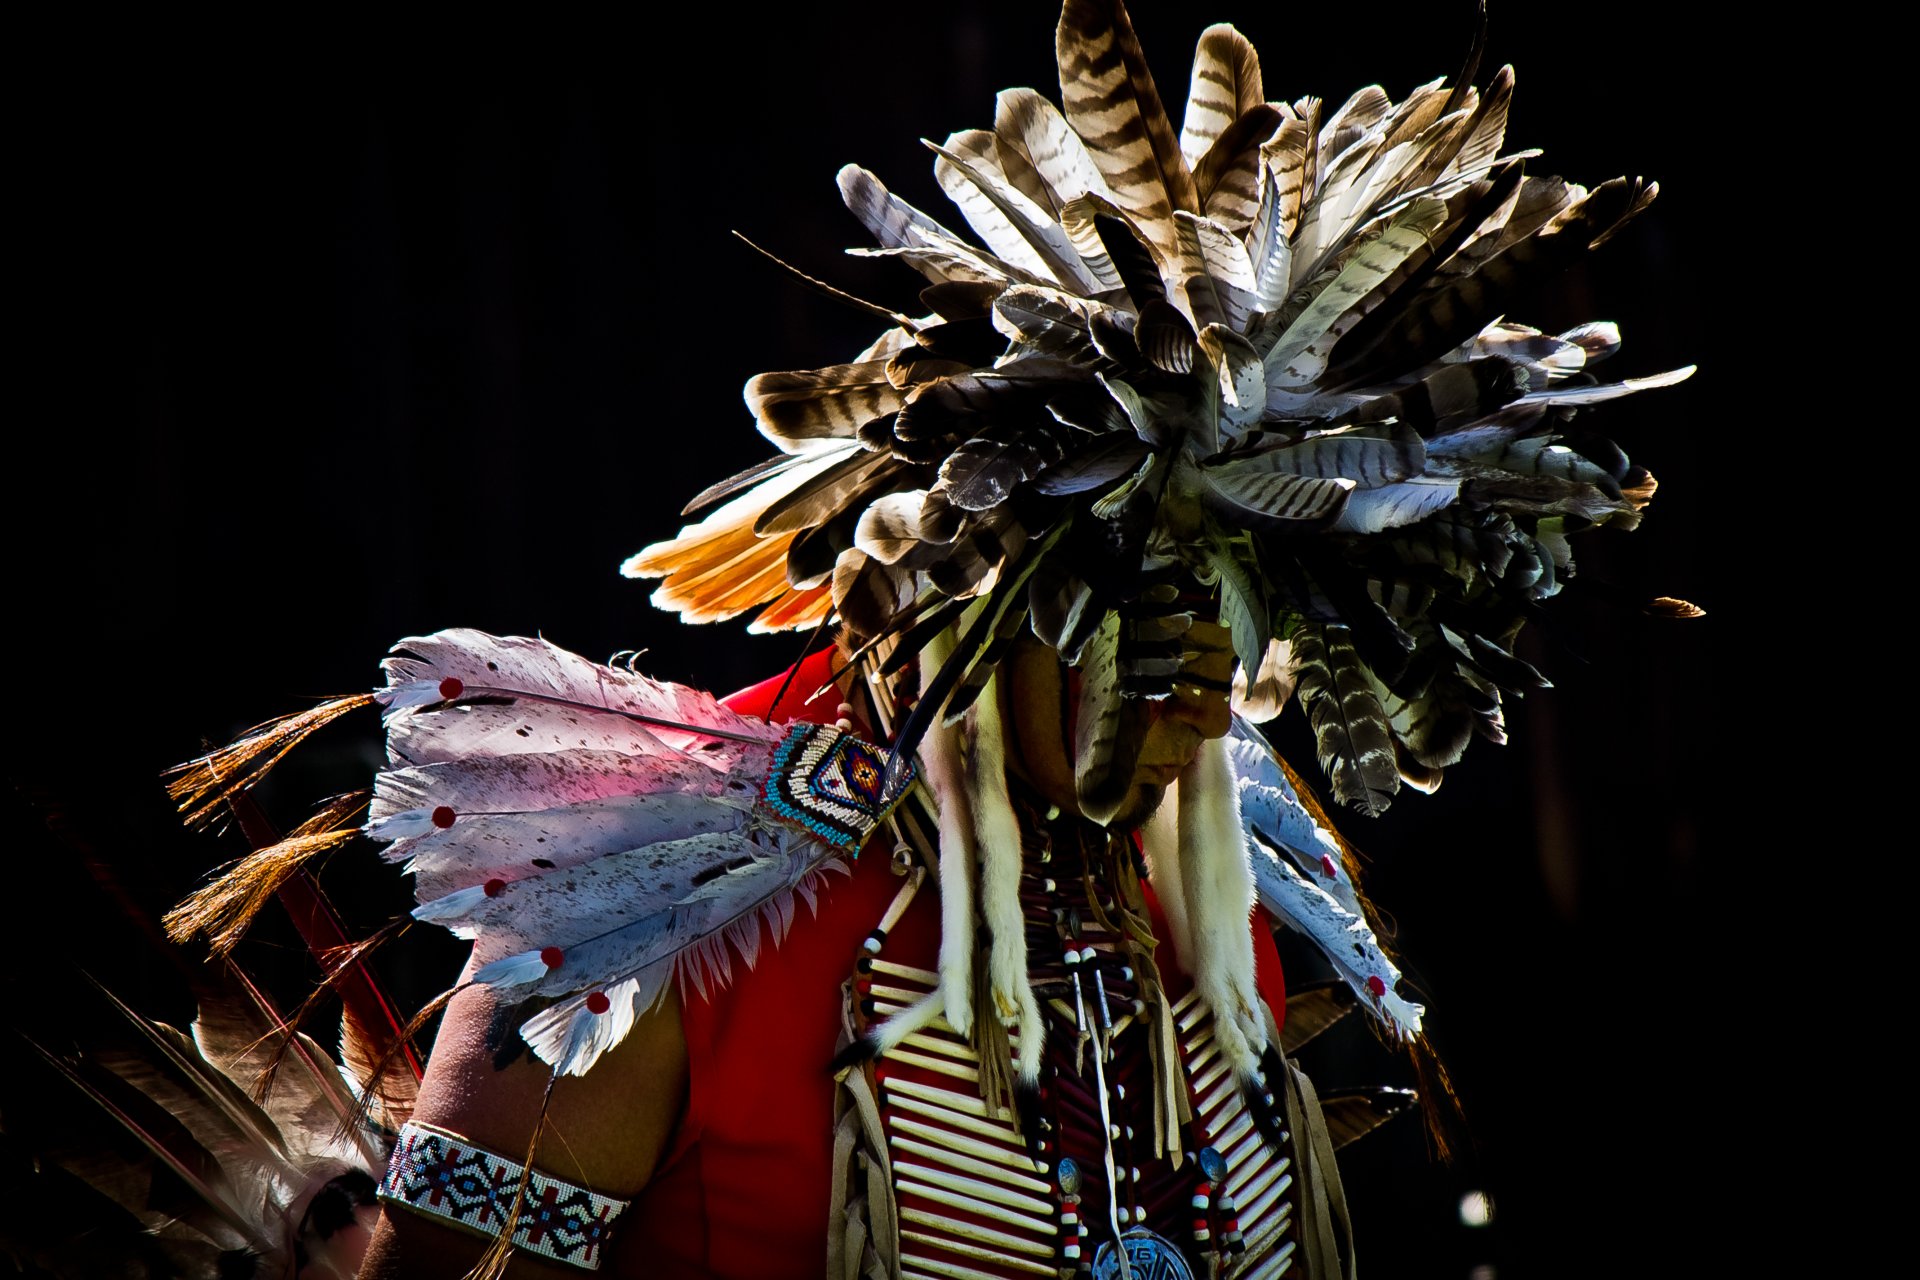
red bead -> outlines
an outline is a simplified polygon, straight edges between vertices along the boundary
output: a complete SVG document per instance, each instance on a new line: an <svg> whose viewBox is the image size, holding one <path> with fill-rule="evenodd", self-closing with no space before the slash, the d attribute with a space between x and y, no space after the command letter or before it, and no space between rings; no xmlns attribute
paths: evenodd
<svg viewBox="0 0 1920 1280"><path fill-rule="evenodd" d="M1326 877L1331 879L1337 878L1337 867L1330 855L1323 855L1321 860L1323 871Z"/></svg>
<svg viewBox="0 0 1920 1280"><path fill-rule="evenodd" d="M602 991L595 991L588 994L585 1000L585 1006L589 1012L598 1015L606 1013L610 1007L610 1000Z"/></svg>
<svg viewBox="0 0 1920 1280"><path fill-rule="evenodd" d="M550 969L556 969L564 963L564 951L556 946L549 946L542 949L539 954L541 961Z"/></svg>
<svg viewBox="0 0 1920 1280"><path fill-rule="evenodd" d="M440 682L439 689L442 698L446 700L453 700L459 698L465 689L462 681L456 677L448 676Z"/></svg>
<svg viewBox="0 0 1920 1280"><path fill-rule="evenodd" d="M483 888L486 897L490 898L498 896L504 889L507 883L504 879L492 878L485 882Z"/></svg>
<svg viewBox="0 0 1920 1280"><path fill-rule="evenodd" d="M431 819L435 827L441 829L447 829L454 825L456 818L455 812L451 807L443 805L435 808L432 813Z"/></svg>
<svg viewBox="0 0 1920 1280"><path fill-rule="evenodd" d="M1386 991L1386 987L1382 979L1376 975L1369 975L1367 979L1367 986L1370 993L1377 999L1382 998Z"/></svg>

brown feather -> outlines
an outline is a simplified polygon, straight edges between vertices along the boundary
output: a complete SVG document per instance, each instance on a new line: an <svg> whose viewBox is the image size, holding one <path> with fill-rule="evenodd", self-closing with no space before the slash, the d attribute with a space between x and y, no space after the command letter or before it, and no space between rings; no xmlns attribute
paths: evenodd
<svg viewBox="0 0 1920 1280"><path fill-rule="evenodd" d="M1202 212L1191 174L1150 73L1130 21L1120 0L1065 0L1057 32L1056 45L1065 115L1088 147L1117 204L1133 218L1156 251L1168 261L1176 254L1176 234L1171 215L1175 209Z"/></svg>
<svg viewBox="0 0 1920 1280"><path fill-rule="evenodd" d="M1259 104L1234 121L1199 160L1194 175L1196 189L1207 217L1239 233L1244 233L1258 210L1263 149L1282 125L1279 110L1267 104Z"/></svg>
<svg viewBox="0 0 1920 1280"><path fill-rule="evenodd" d="M1258 54L1249 40L1229 24L1217 24L1203 31L1196 50L1180 139L1181 151L1190 164L1196 165L1233 123L1264 103L1265 93ZM1204 200L1206 189L1203 184L1200 194Z"/></svg>

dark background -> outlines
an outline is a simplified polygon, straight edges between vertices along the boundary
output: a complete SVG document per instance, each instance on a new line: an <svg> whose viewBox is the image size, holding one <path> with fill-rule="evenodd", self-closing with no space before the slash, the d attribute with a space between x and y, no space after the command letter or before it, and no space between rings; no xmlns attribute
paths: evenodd
<svg viewBox="0 0 1920 1280"><path fill-rule="evenodd" d="M1028 83L1056 98L1048 5L814 8L761 17L716 8L654 19L640 37L582 28L558 42L495 31L478 54L376 32L248 31L245 57L185 29L123 30L107 51L48 50L66 71L16 161L29 175L25 377L49 393L11 432L14 681L7 828L23 880L12 1001L44 1018L82 963L167 1017L184 1018L178 976L152 959L139 927L239 845L178 830L156 780L161 767L316 696L367 687L392 640L454 624L544 636L594 657L641 647L651 675L731 689L789 662L800 640L679 626L614 571L623 557L676 528L679 503L709 481L768 454L737 395L751 373L838 362L872 337L870 321L796 287L727 236L732 228L855 292L910 311L918 277L838 254L863 240L831 180L851 160L950 223L920 138L991 123L994 90ZM1477 746L1434 799L1406 795L1381 822L1349 819L1465 1105L1471 1137L1454 1167L1431 1164L1418 1125L1402 1119L1342 1159L1370 1276L1678 1274L1742 1248L1737 1188L1756 1153L1750 1025L1775 981L1755 908L1770 851L1734 841L1735 822L1778 801L1746 799L1761 612L1709 531L1728 527L1748 482L1737 443L1771 416L1734 378L1765 286L1747 255L1762 233L1729 209L1748 131L1725 129L1730 68L1656 3L1496 12L1482 83L1506 60L1520 70L1509 147L1546 147L1532 167L1594 184L1623 171L1660 178L1663 197L1528 322L1553 330L1595 317L1622 323L1615 377L1701 364L1694 381L1599 410L1607 429L1663 483L1643 528L1576 542L1582 581L1699 601L1705 621L1657 625L1595 590L1571 590L1530 652L1560 686L1511 711L1512 746ZM1344 97L1376 80L1394 96L1459 67L1472 27L1465 3L1379 10L1139 4L1134 16L1177 123L1193 41L1208 20L1234 20L1262 52L1269 97ZM311 799L360 784L379 747L371 717L319 738L260 794L283 825ZM341 863L327 882L364 928L407 904L404 885ZM1353 1032L1311 1064L1323 1086L1393 1076L1402 1069ZM418 938L390 977L417 1000L446 980L453 952ZM291 989L306 972L290 936L267 926L249 959ZM1491 1229L1459 1226L1457 1197L1477 1187L1496 1200ZM1292 711L1278 736L1302 765L1307 738Z"/></svg>

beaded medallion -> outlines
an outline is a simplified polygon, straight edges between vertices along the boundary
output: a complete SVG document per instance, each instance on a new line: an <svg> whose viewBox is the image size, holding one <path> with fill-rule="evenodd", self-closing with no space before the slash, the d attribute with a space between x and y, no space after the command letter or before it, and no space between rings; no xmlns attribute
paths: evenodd
<svg viewBox="0 0 1920 1280"><path fill-rule="evenodd" d="M771 765L759 807L775 821L798 828L811 837L841 849L857 851L869 833L887 817L915 776L909 763L889 786L886 752L834 726L796 722L772 749Z"/></svg>

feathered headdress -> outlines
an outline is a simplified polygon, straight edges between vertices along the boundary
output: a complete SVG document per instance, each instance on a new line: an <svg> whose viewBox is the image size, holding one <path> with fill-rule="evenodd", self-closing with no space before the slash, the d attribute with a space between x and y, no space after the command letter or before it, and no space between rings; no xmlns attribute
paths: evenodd
<svg viewBox="0 0 1920 1280"><path fill-rule="evenodd" d="M1636 177L1589 188L1525 171L1533 154L1502 150L1514 79L1510 67L1476 90L1477 45L1461 84L1429 83L1396 104L1376 85L1329 111L1315 98L1270 103L1256 51L1229 25L1202 34L1180 129L1169 119L1120 0L1067 0L1057 30L1061 106L1026 88L1001 92L992 128L962 131L933 146L936 177L981 241L970 243L851 165L838 176L842 197L879 246L853 253L897 258L927 278L918 318L862 303L891 326L848 364L754 377L745 401L781 455L709 488L686 509L706 516L631 558L625 573L664 579L654 601L697 623L760 610L751 627L768 632L839 618L864 641L893 640L892 670L950 625L960 629L894 744L903 759L935 720L955 726L982 691L1009 639L1026 626L1085 675L1076 774L1084 813L1110 816L1133 767L1101 727L1123 699L1164 697L1183 665L1183 632L1198 611L1230 627L1245 710L1274 712L1286 690L1297 690L1336 798L1369 814L1383 811L1403 781L1429 791L1476 734L1502 741L1502 698L1546 683L1513 649L1526 615L1573 571L1567 536L1593 526L1633 527L1655 488L1651 475L1574 417L1579 409L1686 378L1692 369L1604 384L1588 370L1619 349L1617 328L1603 321L1548 335L1521 322L1543 285L1646 208L1658 188Z"/></svg>

